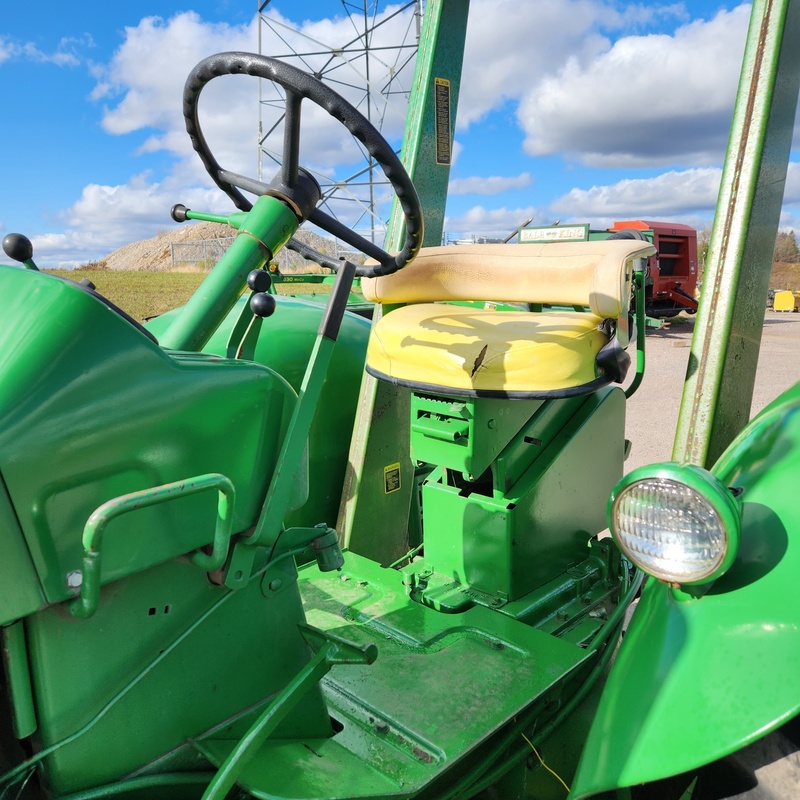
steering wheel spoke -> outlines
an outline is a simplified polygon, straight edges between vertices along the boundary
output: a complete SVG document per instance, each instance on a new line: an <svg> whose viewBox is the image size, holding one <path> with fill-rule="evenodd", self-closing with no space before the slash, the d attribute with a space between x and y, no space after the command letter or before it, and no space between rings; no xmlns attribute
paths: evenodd
<svg viewBox="0 0 800 800"><path fill-rule="evenodd" d="M282 183L287 187L291 188L296 185L298 177L299 160L301 107L302 97L294 91L286 89L285 105L284 138L283 156L281 170Z"/></svg>
<svg viewBox="0 0 800 800"><path fill-rule="evenodd" d="M226 170L220 169L219 174L221 180L235 187L259 196L264 195L269 188L269 184L265 183L261 181Z"/></svg>
<svg viewBox="0 0 800 800"><path fill-rule="evenodd" d="M318 207L310 214L309 221L348 244L369 257L378 261L383 266L389 266L392 258L385 250L365 238L333 217L324 212Z"/></svg>
<svg viewBox="0 0 800 800"><path fill-rule="evenodd" d="M215 55L201 61L190 73L184 89L184 115L187 129L195 149L209 174L240 210L249 211L253 204L242 194L242 190L260 196L268 192L282 200L295 211L301 223L308 220L376 261L379 265L359 266L356 274L363 276L385 275L400 269L417 254L423 239L422 213L416 190L394 150L368 120L355 107L315 77L287 63L265 56L242 52L230 52ZM319 186L299 162L301 119L301 105L304 100L310 100L343 125L372 159L380 166L394 189L405 217L406 236L401 252L392 255L313 205L319 200ZM203 87L214 78L225 74L244 74L272 81L282 87L285 93L284 137L280 171L270 184L223 169L212 155L199 124L198 101ZM336 269L340 262L305 246L296 248L293 241L289 246L321 264Z"/></svg>

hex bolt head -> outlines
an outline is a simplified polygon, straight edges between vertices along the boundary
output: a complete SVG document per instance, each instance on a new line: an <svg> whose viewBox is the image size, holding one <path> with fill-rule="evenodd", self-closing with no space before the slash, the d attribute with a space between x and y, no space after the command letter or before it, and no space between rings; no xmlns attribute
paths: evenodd
<svg viewBox="0 0 800 800"><path fill-rule="evenodd" d="M67 574L66 579L67 587L71 589L79 588L82 584L82 571L76 570Z"/></svg>

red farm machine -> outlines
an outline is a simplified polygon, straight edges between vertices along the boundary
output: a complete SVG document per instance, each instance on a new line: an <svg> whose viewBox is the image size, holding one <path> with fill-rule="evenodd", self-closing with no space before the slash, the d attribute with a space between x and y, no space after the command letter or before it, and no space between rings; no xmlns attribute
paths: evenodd
<svg viewBox="0 0 800 800"><path fill-rule="evenodd" d="M698 261L696 229L684 224L643 220L615 221L610 231L615 232L627 231L638 232L656 247L657 253L649 259L645 293L647 315L651 317L671 317L683 311L693 313L697 312L698 302L696 297Z"/></svg>
<svg viewBox="0 0 800 800"><path fill-rule="evenodd" d="M541 227L527 227L520 230L518 237L520 243L528 243L562 241L584 241L608 239L640 239L650 242L657 250L647 261L645 280L645 310L648 318L665 318L672 317L683 311L693 314L697 311L698 303L696 296L698 263L697 250L697 233L695 229L685 224L637 219L633 220L616 221L606 230L594 230L587 224L571 224Z"/></svg>

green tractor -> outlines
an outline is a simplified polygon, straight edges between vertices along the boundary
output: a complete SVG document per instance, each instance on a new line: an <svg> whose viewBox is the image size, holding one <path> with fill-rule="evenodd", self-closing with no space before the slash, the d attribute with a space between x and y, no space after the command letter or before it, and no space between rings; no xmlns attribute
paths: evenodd
<svg viewBox="0 0 800 800"><path fill-rule="evenodd" d="M709 471L695 454L624 477L626 401L644 372L644 275L652 244L631 238L532 245L426 246L440 237L441 208L419 202L446 182L451 102L456 98L466 2L428 2L405 164L357 110L316 78L272 58L246 53L222 53L201 61L187 79L183 101L188 133L203 164L238 210L223 219L175 205L174 219L218 219L238 230L234 243L186 306L141 326L93 289L37 271L28 239L7 235L5 253L25 266L0 266L0 544L0 627L3 648L0 798L157 798L294 800L524 798L705 798L730 796L753 784L753 771L728 758L765 736L792 744L790 721L799 711L797 611L785 598L795 591L798 551L792 490L798 473L800 387L789 391L742 431ZM318 209L319 186L298 161L302 103L317 104L342 123L383 169L396 194L392 229L384 250ZM212 79L233 73L275 81L287 94L282 168L269 185L224 169L210 152L198 121L198 97ZM269 261L285 245L338 272L327 305L270 294ZM768 82L800 72L768 57L786 51L781 32L797 33L798 4L786 2L781 13L756 2L751 42ZM748 195L747 175L774 231L780 202L774 174L734 158L732 215ZM315 253L292 236L308 220L367 256L361 266ZM731 262L764 244L748 238L745 217L740 244L715 232L723 247L715 297L737 298ZM796 77L748 93L747 120L798 93ZM697 353L719 341L712 323L725 309L700 307ZM372 323L347 309L353 279L376 308ZM789 158L771 115L756 149ZM698 389L694 422L715 418ZM628 612L642 589L636 612L618 651ZM718 431L685 441L721 442ZM627 348L636 340L634 377Z"/></svg>

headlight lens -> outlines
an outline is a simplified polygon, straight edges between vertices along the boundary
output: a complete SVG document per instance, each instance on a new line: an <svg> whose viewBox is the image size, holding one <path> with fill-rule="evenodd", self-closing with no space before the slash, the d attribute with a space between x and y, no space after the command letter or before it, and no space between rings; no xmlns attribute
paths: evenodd
<svg viewBox="0 0 800 800"><path fill-rule="evenodd" d="M634 471L614 489L609 508L609 526L620 548L630 560L643 570L661 580L674 584L688 584L701 583L719 577L731 564L738 548L739 530L739 511L735 500L726 487L708 472L692 465L666 464Z"/></svg>

